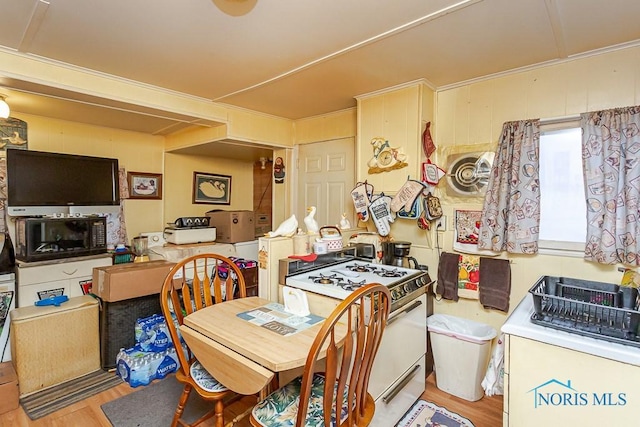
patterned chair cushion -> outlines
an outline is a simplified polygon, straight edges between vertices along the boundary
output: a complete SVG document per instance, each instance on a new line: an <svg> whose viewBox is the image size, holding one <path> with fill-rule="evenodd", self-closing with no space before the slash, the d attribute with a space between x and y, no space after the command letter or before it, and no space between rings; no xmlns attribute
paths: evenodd
<svg viewBox="0 0 640 427"><path fill-rule="evenodd" d="M198 360L191 365L190 370L190 375L200 387L207 391L212 392L220 392L228 390L228 389L220 383L201 365Z"/></svg>
<svg viewBox="0 0 640 427"><path fill-rule="evenodd" d="M264 427L290 427L295 425L299 403L299 398L302 379L298 377L281 388L272 393L264 400L259 403L253 408L252 413L253 417ZM316 427L323 426L323 409L322 411L323 398L324 376L320 374L315 374L313 380L305 425L307 427ZM336 426L335 408L333 409L331 417L332 421L331 425ZM343 409L341 416L341 423L346 417L346 410Z"/></svg>

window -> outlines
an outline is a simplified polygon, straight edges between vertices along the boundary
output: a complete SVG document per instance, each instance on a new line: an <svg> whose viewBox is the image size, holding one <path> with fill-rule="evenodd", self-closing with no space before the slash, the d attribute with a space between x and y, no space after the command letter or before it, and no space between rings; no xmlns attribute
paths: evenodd
<svg viewBox="0 0 640 427"><path fill-rule="evenodd" d="M539 245L540 249L556 249L583 252L586 238L586 207L582 163L582 152L581 129L576 121L552 124L554 125L541 124L540 147L540 185L541 199Z"/></svg>

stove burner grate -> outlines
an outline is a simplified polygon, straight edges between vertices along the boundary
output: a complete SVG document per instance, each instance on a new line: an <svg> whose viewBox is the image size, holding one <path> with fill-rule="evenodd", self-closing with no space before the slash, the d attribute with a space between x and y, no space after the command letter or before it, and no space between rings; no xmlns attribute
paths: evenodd
<svg viewBox="0 0 640 427"><path fill-rule="evenodd" d="M405 271L400 271L396 269L388 269L380 268L382 269L375 270L374 273L381 277L393 278L396 277L402 277L406 275L408 273Z"/></svg>
<svg viewBox="0 0 640 427"><path fill-rule="evenodd" d="M345 281L347 282L338 281L337 286L339 286L345 290L349 291L353 291L365 285L367 280L363 280L359 282L355 282L350 280Z"/></svg>
<svg viewBox="0 0 640 427"><path fill-rule="evenodd" d="M320 284L335 284L340 281L339 280L338 276L336 274L328 275L320 274L320 276L309 276L308 279L313 281L313 283Z"/></svg>
<svg viewBox="0 0 640 427"><path fill-rule="evenodd" d="M350 265L346 265L345 268L355 272L372 272L376 270L376 267L370 265L364 264L358 264L357 263Z"/></svg>

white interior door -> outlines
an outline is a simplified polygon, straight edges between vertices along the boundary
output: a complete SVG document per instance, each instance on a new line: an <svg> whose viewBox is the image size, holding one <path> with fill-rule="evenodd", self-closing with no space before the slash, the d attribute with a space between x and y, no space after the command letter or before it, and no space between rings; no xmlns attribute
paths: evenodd
<svg viewBox="0 0 640 427"><path fill-rule="evenodd" d="M297 146L299 150L298 173L298 191L297 206L295 212L301 228L306 231L303 219L307 214L307 208L315 205L317 209L315 217L320 227L328 225L337 225L345 212L352 227L356 226L354 208L350 193L355 185L355 138L340 139Z"/></svg>

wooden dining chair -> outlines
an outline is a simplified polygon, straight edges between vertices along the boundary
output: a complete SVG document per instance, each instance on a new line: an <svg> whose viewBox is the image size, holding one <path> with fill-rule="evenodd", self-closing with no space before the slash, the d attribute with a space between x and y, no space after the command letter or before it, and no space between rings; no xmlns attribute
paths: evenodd
<svg viewBox="0 0 640 427"><path fill-rule="evenodd" d="M307 357L303 374L269 395L253 408L250 418L251 425L257 427L311 426L336 427L368 426L374 414L375 408L374 400L367 390L373 363L383 335L390 308L390 292L386 286L375 283L361 287L339 304L325 321L317 335ZM316 363L322 359L326 351L324 372L315 372ZM346 336L340 336L338 325L347 327Z"/></svg>
<svg viewBox="0 0 640 427"><path fill-rule="evenodd" d="M179 363L179 368L176 373L176 379L184 385L171 425L195 426L215 416L215 427L224 427L224 404L237 395L222 385L204 369L181 338L178 327L183 324L184 317L202 308L236 298L246 298L246 285L241 271L230 258L215 254L199 254L185 259L177 263L167 275L160 294L162 310L173 342L176 346ZM187 423L181 418L192 389L204 400L213 402L213 409L191 424ZM180 352L180 345L187 350Z"/></svg>

